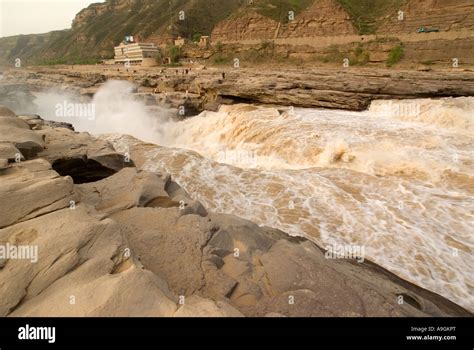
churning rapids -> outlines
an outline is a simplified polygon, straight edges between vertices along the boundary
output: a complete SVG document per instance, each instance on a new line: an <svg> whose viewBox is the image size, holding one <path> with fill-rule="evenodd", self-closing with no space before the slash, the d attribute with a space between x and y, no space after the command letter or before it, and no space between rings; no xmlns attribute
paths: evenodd
<svg viewBox="0 0 474 350"><path fill-rule="evenodd" d="M165 116L164 111L151 113L142 103L133 99L130 86L124 82L108 82L95 96L96 120L70 118L77 130L95 133L115 133L106 137L121 151L133 140L115 134L130 134L142 140L161 145L148 152L146 169L170 173L176 181L211 210L238 215L258 223L278 228L293 235L304 235L324 247L335 244L364 246L366 257L405 279L444 296L474 312L474 98L453 98L437 100L377 101L366 112L262 107L247 105L225 106L218 112L206 112L178 123ZM51 110L54 98L49 94L39 94L37 101L39 114L46 118L66 121L55 117Z"/></svg>

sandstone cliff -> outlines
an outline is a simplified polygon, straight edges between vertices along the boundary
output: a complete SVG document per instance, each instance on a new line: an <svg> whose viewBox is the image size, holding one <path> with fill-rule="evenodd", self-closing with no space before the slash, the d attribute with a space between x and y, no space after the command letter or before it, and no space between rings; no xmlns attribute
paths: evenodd
<svg viewBox="0 0 474 350"><path fill-rule="evenodd" d="M398 20L398 13L393 13L385 19L379 27L378 33L385 34L394 34L411 33L415 35L421 35L416 33L419 28L423 26L431 28L435 27L444 32L448 32L470 30L474 30L474 1L470 0L418 0L414 1L409 1L399 9L404 12L404 16L403 20Z"/></svg>
<svg viewBox="0 0 474 350"><path fill-rule="evenodd" d="M318 0L310 7L297 16L285 26L282 27L279 37L283 38L321 36L348 35L356 34L357 32L352 22L350 17L343 7L334 0Z"/></svg>
<svg viewBox="0 0 474 350"><path fill-rule="evenodd" d="M277 60L291 58L300 61L310 61L320 65L326 63L341 64L343 58L350 58L353 64L381 63L388 62L392 50L402 50L403 54L398 58L396 63L431 65L435 63L450 67L453 58L465 65L474 64L472 52L473 40L474 3L470 0L452 1L425 0L421 1L376 1L372 4L338 0L317 0L300 13L294 14L294 19L286 18L287 14L283 13L282 20L278 21L264 17L255 12L236 15L218 24L213 31L211 40L228 44L227 53L235 55L235 50L258 50L264 41L271 41L274 49L269 53L260 53L261 59L270 61L277 55ZM423 26L430 28L437 28L439 32L425 33L417 33L418 29ZM363 52L363 59L357 58L357 50Z"/></svg>
<svg viewBox="0 0 474 350"><path fill-rule="evenodd" d="M285 13L281 15L284 17L283 24L277 21L264 16L256 12L247 12L241 16L236 15L231 18L220 23L214 28L211 38L213 42L226 42L256 40L265 40L283 38L295 38L327 36L357 34L349 15L335 0L317 0L309 7L300 13Z"/></svg>
<svg viewBox="0 0 474 350"><path fill-rule="evenodd" d="M121 42L125 35L133 35L143 41L149 41L164 46L171 45L178 35L190 41L200 35L211 35L213 43L237 43L241 45L259 45L266 41L274 41L278 51L285 52L286 56L300 60L307 59L319 64L328 62L340 64L341 58L335 51L346 57L358 45L391 38L404 45L407 53L404 57L406 62L421 62L449 64L453 56L465 64L473 64L472 46L474 26L473 4L471 0L375 0L371 2L347 0L303 0L296 2L288 0L260 0L250 3L239 0L177 0L170 3L166 0L109 0L103 3L93 4L78 13L74 20L71 29L40 35L19 36L0 39L0 62L12 66L18 57L22 60L23 65L39 63L94 63L101 59L113 57L113 47ZM391 50L397 47L379 49L373 45L363 47L373 59L364 59L364 63L380 63L386 61ZM420 34L415 31L422 26L437 27L441 32ZM404 11L404 20L398 20L398 11ZM208 58L209 54L199 54L193 58ZM266 53L264 59L271 60L272 56ZM417 57L417 47L423 52ZM183 10L184 20L178 17Z"/></svg>
<svg viewBox="0 0 474 350"><path fill-rule="evenodd" d="M214 42L223 42L249 40L269 40L274 38L277 33L277 29L279 28L279 22L261 15L255 12L220 22L212 32L211 40Z"/></svg>

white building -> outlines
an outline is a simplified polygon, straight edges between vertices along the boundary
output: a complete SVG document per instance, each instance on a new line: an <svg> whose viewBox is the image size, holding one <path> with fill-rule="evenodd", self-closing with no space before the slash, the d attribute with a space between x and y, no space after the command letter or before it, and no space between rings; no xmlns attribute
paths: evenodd
<svg viewBox="0 0 474 350"><path fill-rule="evenodd" d="M119 46L115 47L115 64L125 64L129 63L131 65L154 65L156 56L159 54L159 49L155 44L149 43L126 43L122 42Z"/></svg>

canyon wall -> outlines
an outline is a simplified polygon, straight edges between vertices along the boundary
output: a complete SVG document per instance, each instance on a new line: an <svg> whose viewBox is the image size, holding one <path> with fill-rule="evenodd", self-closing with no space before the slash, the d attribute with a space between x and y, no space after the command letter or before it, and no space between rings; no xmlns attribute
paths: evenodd
<svg viewBox="0 0 474 350"><path fill-rule="evenodd" d="M238 44L242 51L244 46L260 47L264 41L273 40L275 45L291 47L295 57L305 55L309 52L314 56L331 56L336 49L348 57L347 48L373 41L384 41L389 36L394 44L391 48L385 45L366 45L363 50L369 50L371 58L368 62L380 62L386 60L391 49L402 43L406 48L405 62L416 63L423 61L448 62L455 57L466 63L474 63L471 44L474 37L474 0L409 0L405 1L391 0L373 0L374 7L369 7L366 2L331 0L305 0L296 5L288 0L282 0L280 9L273 0L260 0L252 5L238 0L174 0L171 7L168 0L109 0L103 3L93 4L79 12L75 18L71 29L48 34L0 38L0 63L6 62L10 65L18 57L25 64L51 63L58 64L79 64L101 59L113 57L113 47L119 43L125 35L134 35L138 40L156 43L161 46L170 45L178 35L191 41L196 35L211 35L211 44L224 43ZM439 33L416 33L421 26L439 28ZM185 21L179 21L177 13L182 10L186 16ZM399 9L404 13L403 21L397 18ZM337 54L331 62L340 64L340 58ZM288 9L295 8L294 19ZM373 47L384 46L381 51ZM201 54L192 58L202 58Z"/></svg>
<svg viewBox="0 0 474 350"><path fill-rule="evenodd" d="M254 13L233 17L218 24L212 33L211 41L240 45L244 47L261 47L262 41L271 40L277 47L277 51L285 57L317 60L318 58L335 63L340 63L344 57L350 57L356 49L365 51L369 57L365 62L378 63L387 61L392 50L401 45L403 46L403 59L405 63L414 64L422 63L451 65L452 60L456 58L463 64L474 64L473 46L474 38L474 0L409 0L399 8L403 13L403 20L398 18L399 13L396 6L386 11L385 15L377 17L375 25L376 31L369 35L360 35L353 16L336 0L318 0L286 23L281 23ZM423 26L430 28L438 28L439 32L425 33L418 33L417 30Z"/></svg>
<svg viewBox="0 0 474 350"><path fill-rule="evenodd" d="M442 32L450 32L457 31L474 30L474 0L416 0L410 1L405 5L399 9L404 12L403 20L399 20L396 12L388 18L379 28L378 32L382 34L412 33L416 34L417 30L422 26L438 28Z"/></svg>
<svg viewBox="0 0 474 350"><path fill-rule="evenodd" d="M72 28L76 29L86 24L86 22L94 19L94 17L99 16L103 14L108 11L118 11L123 9L129 6L133 5L135 0L115 0L113 1L109 1L102 3L96 3L92 4L88 7L80 11L75 17L72 24Z"/></svg>
<svg viewBox="0 0 474 350"><path fill-rule="evenodd" d="M241 17L232 18L219 23L213 31L211 37L212 42L232 42L246 40L264 40L273 39L279 26L278 22L255 12L251 12Z"/></svg>
<svg viewBox="0 0 474 350"><path fill-rule="evenodd" d="M323 36L346 35L352 35L357 33L353 25L350 17L344 9L334 0L319 0L306 10L296 16L294 20L290 21L282 27L278 36L280 38L293 38L300 37Z"/></svg>
<svg viewBox="0 0 474 350"><path fill-rule="evenodd" d="M288 14L288 23L279 25L279 22L254 12L247 13L242 16L235 16L220 23L216 26L212 33L211 40L214 42L230 42L256 40L283 39L326 36L343 35L352 35L357 33L347 12L334 0L320 0L298 15L294 15L294 19L289 19L292 14Z"/></svg>

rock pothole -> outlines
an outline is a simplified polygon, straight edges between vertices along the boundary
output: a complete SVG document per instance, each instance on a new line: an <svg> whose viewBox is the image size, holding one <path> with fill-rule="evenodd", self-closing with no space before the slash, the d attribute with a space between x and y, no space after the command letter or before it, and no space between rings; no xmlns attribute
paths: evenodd
<svg viewBox="0 0 474 350"><path fill-rule="evenodd" d="M83 157L84 158L62 159L56 160L52 165L53 169L62 176L71 176L75 184L81 184L99 181L115 174L115 170L106 167L94 160Z"/></svg>

